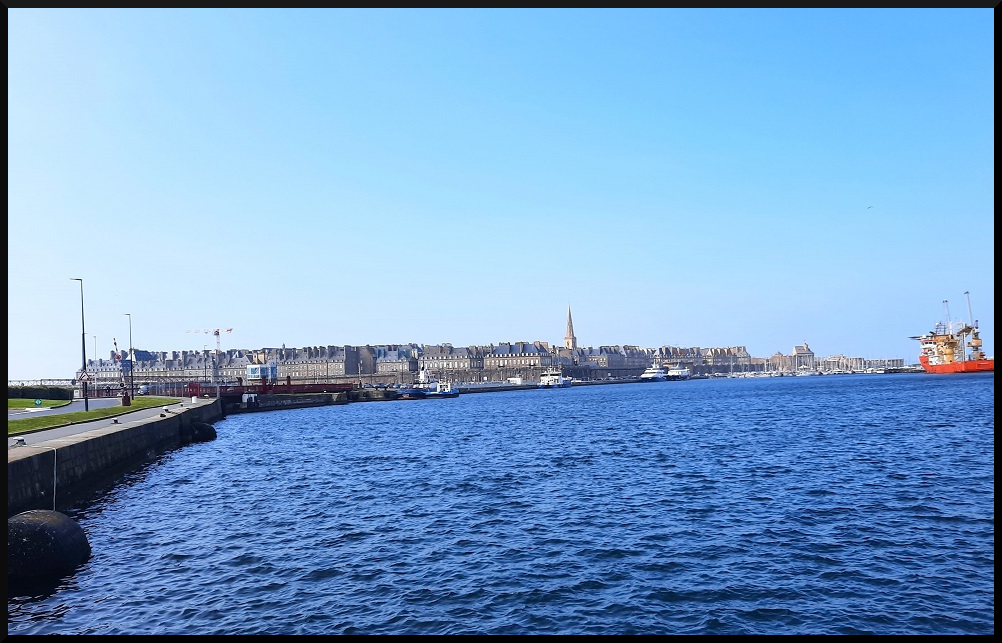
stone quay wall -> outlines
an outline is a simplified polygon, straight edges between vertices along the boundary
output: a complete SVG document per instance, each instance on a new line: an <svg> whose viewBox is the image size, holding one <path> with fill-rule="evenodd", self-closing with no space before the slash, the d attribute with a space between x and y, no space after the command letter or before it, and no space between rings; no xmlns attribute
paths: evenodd
<svg viewBox="0 0 1002 643"><path fill-rule="evenodd" d="M219 400L210 403L162 414L129 426L112 426L8 449L8 517L30 509L56 510L67 507L103 487L113 484L123 475L191 441L193 423L210 424L223 417Z"/></svg>

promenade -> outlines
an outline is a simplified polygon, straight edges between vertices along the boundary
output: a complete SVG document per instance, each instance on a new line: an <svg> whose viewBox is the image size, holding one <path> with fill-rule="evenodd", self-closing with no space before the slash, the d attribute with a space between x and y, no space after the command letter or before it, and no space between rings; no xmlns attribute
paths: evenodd
<svg viewBox="0 0 1002 643"><path fill-rule="evenodd" d="M133 426L159 416L163 411L163 406L132 411L121 415L72 424L65 426L8 436L8 449L14 447L20 442L30 445L102 429L111 428L122 428ZM83 411L83 401L75 401L70 405L30 414L23 412L8 411L8 419L13 420L44 415ZM167 405L168 409L175 412L188 408L195 408L210 404L215 400L208 398L199 398L193 403L189 397ZM90 400L91 409L121 404L121 398Z"/></svg>

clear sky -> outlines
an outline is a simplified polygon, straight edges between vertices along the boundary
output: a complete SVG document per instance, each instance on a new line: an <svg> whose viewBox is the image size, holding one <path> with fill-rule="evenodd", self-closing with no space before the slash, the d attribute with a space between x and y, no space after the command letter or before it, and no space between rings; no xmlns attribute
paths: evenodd
<svg viewBox="0 0 1002 643"><path fill-rule="evenodd" d="M967 318L967 290L989 354L994 354L994 9L416 10L83 10L10 8L8 15L8 379L71 378L81 363L80 282L83 278L87 358L129 345L129 312L134 346L146 350L200 349L215 337L194 330L233 328L222 336L222 348L444 342L462 345L538 340L561 343L569 305L580 345L736 346L763 357L807 341L816 354L917 360L917 336L943 317L946 298L952 318Z"/></svg>

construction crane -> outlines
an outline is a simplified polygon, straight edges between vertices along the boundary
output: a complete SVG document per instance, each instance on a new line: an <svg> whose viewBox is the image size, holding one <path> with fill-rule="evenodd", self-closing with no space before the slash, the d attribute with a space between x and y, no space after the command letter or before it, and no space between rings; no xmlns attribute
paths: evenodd
<svg viewBox="0 0 1002 643"><path fill-rule="evenodd" d="M232 332L232 328L226 329L221 329L217 328L215 329L196 329L185 331L188 333L194 333L213 334L216 338L216 352L218 355L221 351L221 334Z"/></svg>
<svg viewBox="0 0 1002 643"><path fill-rule="evenodd" d="M216 337L216 350L213 358L212 379L212 384L216 386L217 390L217 398L218 396L218 388L216 374L218 363L218 357L221 353L221 334L232 332L232 328L224 329L217 328L215 329L194 329L186 331L188 333L194 333L211 334Z"/></svg>

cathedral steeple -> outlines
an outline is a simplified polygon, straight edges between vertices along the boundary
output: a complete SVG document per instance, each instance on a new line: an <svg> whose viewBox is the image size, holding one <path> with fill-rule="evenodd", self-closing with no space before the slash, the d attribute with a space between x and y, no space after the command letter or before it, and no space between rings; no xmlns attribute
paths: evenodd
<svg viewBox="0 0 1002 643"><path fill-rule="evenodd" d="M568 306L567 328L564 340L564 347L568 349L577 349L577 341L574 335L572 318L570 306Z"/></svg>

